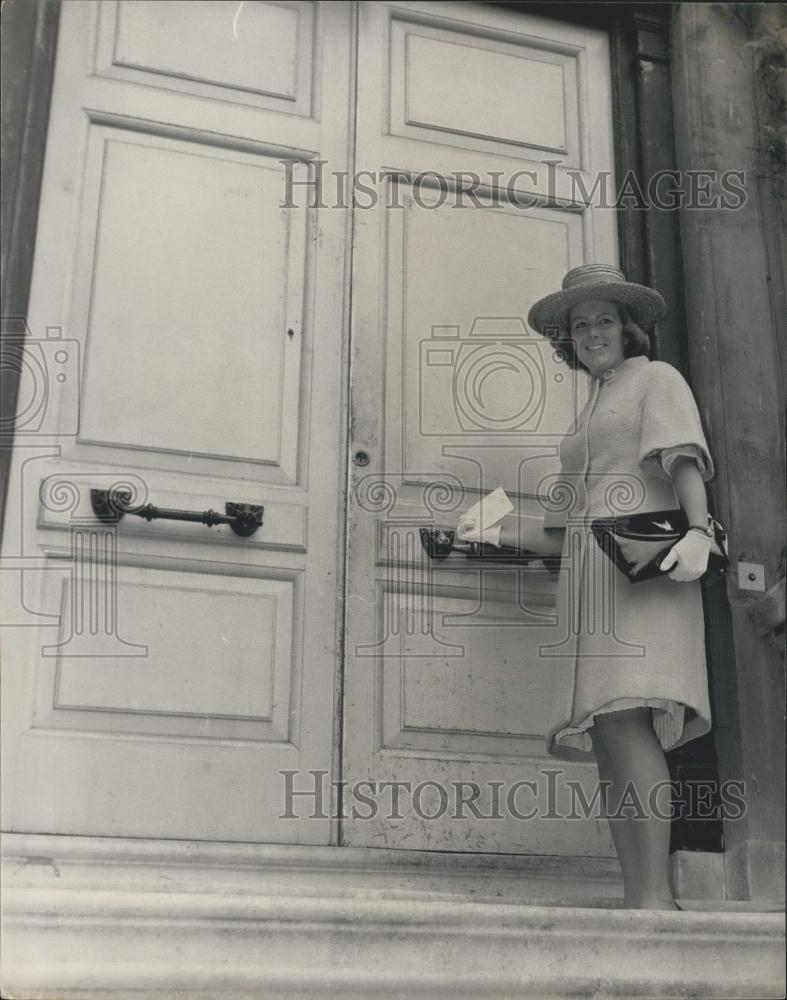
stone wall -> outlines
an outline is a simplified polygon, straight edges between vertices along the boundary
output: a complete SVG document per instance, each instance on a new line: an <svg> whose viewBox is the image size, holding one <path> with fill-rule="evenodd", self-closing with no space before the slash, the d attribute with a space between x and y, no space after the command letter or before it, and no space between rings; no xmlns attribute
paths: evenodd
<svg viewBox="0 0 787 1000"><path fill-rule="evenodd" d="M691 376L718 470L708 500L729 530L732 568L724 587L706 594L714 678L714 705L720 778L745 781L746 817L725 825L727 885L734 896L756 898L779 892L784 854L784 661L780 642L759 634L749 613L764 593L741 586L736 564L741 560L762 568L766 589L783 587L785 522L784 397L784 165L776 81L784 79L784 14L758 9L776 5L688 4L673 4L672 44L673 92L677 162L679 170L743 171L746 197L737 209L682 207L681 230Z"/></svg>

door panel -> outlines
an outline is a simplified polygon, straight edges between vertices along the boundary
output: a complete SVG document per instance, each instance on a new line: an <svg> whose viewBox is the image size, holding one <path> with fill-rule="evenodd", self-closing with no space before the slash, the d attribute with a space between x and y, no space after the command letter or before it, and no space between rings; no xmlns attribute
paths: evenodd
<svg viewBox="0 0 787 1000"><path fill-rule="evenodd" d="M483 452L484 479L513 485L511 447L533 436L554 436L565 430L566 414L576 407L583 386L576 378L555 379L562 373L540 339L529 332L522 318L523 293L537 281L541 266L559 272L566 257L582 257L582 228L580 214L538 209L491 208L490 199L479 195L480 209L457 210L451 202L440 206L440 194L425 189L414 195L412 184L389 181L398 188L389 202L404 208L387 213L383 264L387 277L386 355L383 373L386 405L382 459L386 468L401 470L406 482L426 485L438 474L468 479L468 463ZM435 276L438 263L446 278Z"/></svg>
<svg viewBox="0 0 787 1000"><path fill-rule="evenodd" d="M281 209L282 167L273 157L226 150L210 150L201 145L97 125L90 129L80 243L71 326L85 331L85 367L82 387L79 444L91 443L207 459L260 464L258 479L294 485L300 411L300 357L303 325L306 207ZM202 412L221 414L221 419L197 420L181 394L171 392L185 369ZM133 406L118 407L119 383ZM150 379L150 361L155 360L157 378ZM188 296L172 293L188 287Z"/></svg>
<svg viewBox="0 0 787 1000"><path fill-rule="evenodd" d="M353 845L552 854L613 854L605 821L561 818L572 810L565 780L577 780L590 798L596 767L561 763L545 755L544 734L549 692L560 665L539 655L539 646L560 641L554 613L555 576L541 567L478 569L457 555L437 564L424 557L418 536L420 526L454 527L460 511L499 484L528 512L543 512L540 502L559 468L556 445L587 396L586 376L569 371L523 321L534 299L557 286L566 270L590 259L617 260L614 216L578 199L570 167L590 192L599 171L612 171L608 40L604 34L483 5L459 3L361 4L360 16L357 169L378 178L376 201L365 197L355 212L352 355L352 449L369 454L369 464L353 466L349 506L343 778L348 782L410 782L400 795L401 818L390 805L392 792L379 793L376 812L362 804L342 822L342 842ZM479 785L478 811L489 816L496 793L502 795L501 819L485 819L458 807L460 782ZM512 805L525 814L538 807L538 818L519 820L504 802L516 782L523 782Z"/></svg>
<svg viewBox="0 0 787 1000"><path fill-rule="evenodd" d="M521 32L508 32L510 41L486 34L483 19L472 25L456 24L455 13L445 8L435 12L443 19L424 17L422 11L393 11L391 15L391 133L423 141L447 143L463 148L487 150L508 155L504 144L559 153L565 167L579 167L579 131L576 52L561 46L557 39L521 38ZM505 94L523 96L521 101L501 99Z"/></svg>
<svg viewBox="0 0 787 1000"><path fill-rule="evenodd" d="M346 170L353 10L349 4L75 2L63 5L25 352L3 561L5 827L14 831L329 844L331 821L297 798L287 813L281 770L333 772L336 745L337 617L342 515L345 213L310 210L307 197L287 200L286 178L304 182L315 158ZM98 521L91 507L91 489L128 489L135 504L223 514L225 501L264 505L263 526L246 539L229 527L124 516L116 526Z"/></svg>
<svg viewBox="0 0 787 1000"><path fill-rule="evenodd" d="M206 580L201 574L163 572L147 567L125 567L115 589L120 616L118 634L145 636L145 645L126 642L128 648L99 650L93 645L92 656L73 655L81 632L78 616L85 608L78 599L81 580L52 570L43 579L56 591L50 603L61 608L60 627L42 649L43 660L37 679L35 726L41 728L212 737L288 742L287 694L292 670L292 629L296 587L293 581L246 579L220 575ZM139 649L142 654L128 662Z"/></svg>
<svg viewBox="0 0 787 1000"><path fill-rule="evenodd" d="M100 75L122 80L149 82L158 87L170 87L178 92L243 102L258 107L274 107L287 100L286 113L310 114L312 107L311 67L315 62L315 5L307 2L287 3L254 2L228 13L224 0L200 0L200 14L197 18L192 4L158 0L148 0L143 4L123 0L119 5L110 4L102 14L97 64Z"/></svg>

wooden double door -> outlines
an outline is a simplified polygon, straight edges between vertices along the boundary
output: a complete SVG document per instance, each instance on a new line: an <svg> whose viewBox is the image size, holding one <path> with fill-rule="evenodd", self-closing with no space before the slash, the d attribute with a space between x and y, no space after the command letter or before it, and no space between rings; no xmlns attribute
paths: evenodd
<svg viewBox="0 0 787 1000"><path fill-rule="evenodd" d="M604 823L569 815L565 779L590 787L593 768L550 761L542 746L551 670L540 650L556 640L555 577L539 567L480 569L457 555L435 564L420 549L421 527L454 525L459 511L499 484L529 510L557 467L557 441L588 390L523 323L530 304L574 265L617 259L614 212L583 197L600 177L613 184L609 54L605 33L480 3L188 3L73 0L62 8L25 351L19 355L19 402L3 551L4 829L21 832L550 854L611 854ZM96 492L164 510L225 512L225 504L263 506L261 526L243 536L233 526L124 515L114 523L96 516Z"/></svg>

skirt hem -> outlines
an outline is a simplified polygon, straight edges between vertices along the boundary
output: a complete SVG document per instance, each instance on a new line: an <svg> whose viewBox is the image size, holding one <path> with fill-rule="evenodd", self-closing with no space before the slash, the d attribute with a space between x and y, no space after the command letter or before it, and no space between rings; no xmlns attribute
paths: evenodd
<svg viewBox="0 0 787 1000"><path fill-rule="evenodd" d="M562 751L572 754L592 755L593 749L589 729L593 726L596 716L639 707L653 707L653 728L662 746L665 751L696 737L709 730L711 722L702 718L689 706L673 699L634 697L614 699L598 707L578 722L561 727L554 732L548 742L548 752L559 757ZM687 709L692 725L687 724Z"/></svg>

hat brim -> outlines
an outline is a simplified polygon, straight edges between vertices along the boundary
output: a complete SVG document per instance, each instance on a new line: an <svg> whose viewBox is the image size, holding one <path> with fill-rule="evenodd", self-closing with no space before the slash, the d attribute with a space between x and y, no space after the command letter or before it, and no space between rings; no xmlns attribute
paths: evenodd
<svg viewBox="0 0 787 1000"><path fill-rule="evenodd" d="M667 305L662 296L656 290L631 282L617 283L607 281L575 287L551 294L537 301L528 312L528 324L542 335L552 337L568 331L568 311L580 302L594 300L611 301L626 306L637 324L644 328L650 328L667 313Z"/></svg>

